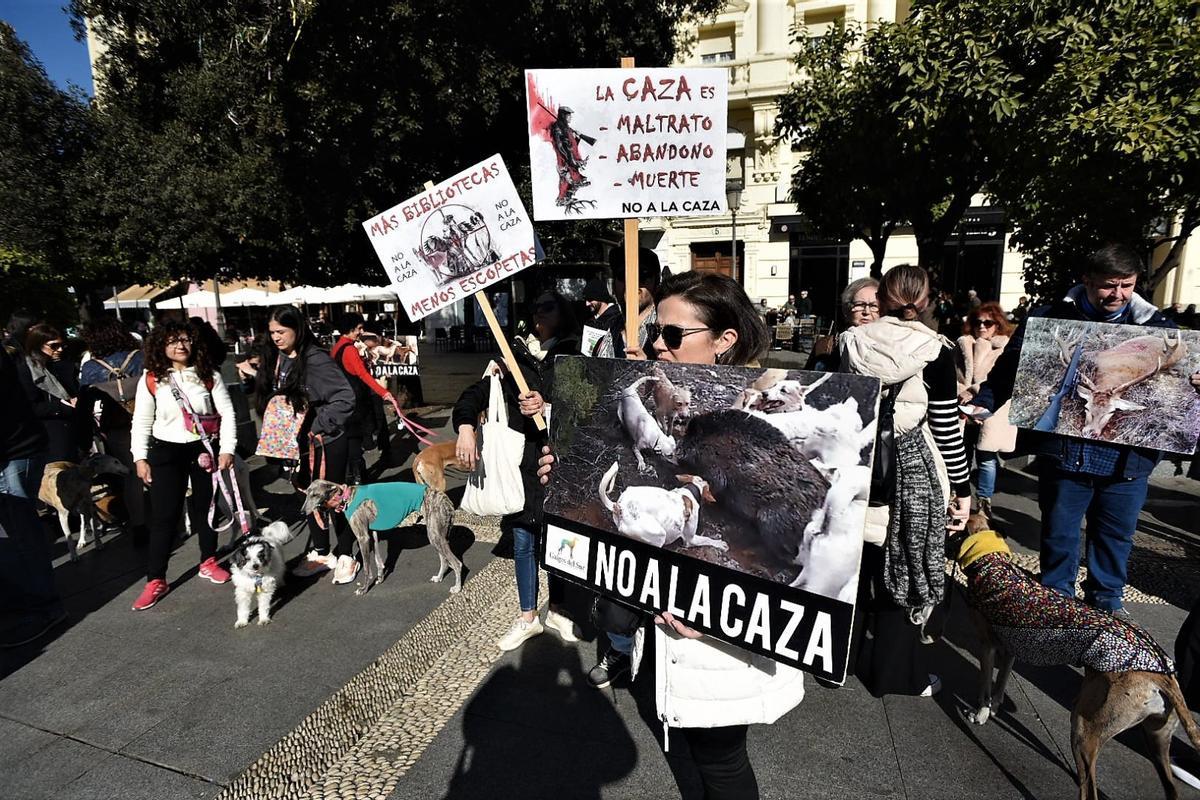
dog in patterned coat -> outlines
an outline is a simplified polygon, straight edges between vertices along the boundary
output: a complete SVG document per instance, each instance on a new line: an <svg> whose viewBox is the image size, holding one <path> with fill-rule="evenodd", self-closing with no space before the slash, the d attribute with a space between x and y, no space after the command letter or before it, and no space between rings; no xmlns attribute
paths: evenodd
<svg viewBox="0 0 1200 800"><path fill-rule="evenodd" d="M1193 746L1200 750L1200 730L1186 707L1171 659L1146 631L1135 625L1039 585L1012 561L1010 548L982 514L972 515L960 544L951 543L947 550L964 570L968 581L967 598L983 643L978 707L966 715L971 722L982 725L1000 708L1014 660L1037 665L1072 665L1085 668L1080 694L1072 711L1072 749L1076 762L1081 800L1097 800L1096 763L1100 746L1121 732L1140 723L1152 745L1154 762L1168 800L1179 796L1170 767L1169 746L1177 721L1181 721Z"/></svg>

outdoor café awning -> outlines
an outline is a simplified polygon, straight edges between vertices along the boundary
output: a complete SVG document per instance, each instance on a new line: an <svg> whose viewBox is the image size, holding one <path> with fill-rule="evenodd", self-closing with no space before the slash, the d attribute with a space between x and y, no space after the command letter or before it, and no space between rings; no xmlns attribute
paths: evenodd
<svg viewBox="0 0 1200 800"><path fill-rule="evenodd" d="M159 285L145 285L139 284L127 287L104 301L104 308L108 310L140 308L148 308L152 306L154 300L161 295L175 288L177 284Z"/></svg>

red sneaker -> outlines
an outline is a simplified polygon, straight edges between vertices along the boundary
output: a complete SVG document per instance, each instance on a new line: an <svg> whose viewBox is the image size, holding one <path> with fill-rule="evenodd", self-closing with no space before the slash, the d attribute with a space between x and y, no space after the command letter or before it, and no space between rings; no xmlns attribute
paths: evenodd
<svg viewBox="0 0 1200 800"><path fill-rule="evenodd" d="M210 557L200 564L198 573L200 577L205 578L216 584L224 584L230 580L230 573L219 564L214 557Z"/></svg>
<svg viewBox="0 0 1200 800"><path fill-rule="evenodd" d="M132 606L132 610L137 611L148 609L156 604L169 590L167 582L162 579L153 579L147 582L142 592Z"/></svg>

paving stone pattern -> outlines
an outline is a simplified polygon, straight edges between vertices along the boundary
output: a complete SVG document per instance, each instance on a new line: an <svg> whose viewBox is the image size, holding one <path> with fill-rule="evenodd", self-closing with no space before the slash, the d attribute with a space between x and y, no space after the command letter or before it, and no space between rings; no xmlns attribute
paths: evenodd
<svg viewBox="0 0 1200 800"><path fill-rule="evenodd" d="M374 662L340 689L220 793L217 800L290 800L297 797L318 800L384 798L489 672L501 653L495 645L511 623L518 604L511 562L497 559L469 577L459 595L453 595ZM471 528L478 542L497 542L500 529L495 518L479 518L459 511L453 523Z"/></svg>

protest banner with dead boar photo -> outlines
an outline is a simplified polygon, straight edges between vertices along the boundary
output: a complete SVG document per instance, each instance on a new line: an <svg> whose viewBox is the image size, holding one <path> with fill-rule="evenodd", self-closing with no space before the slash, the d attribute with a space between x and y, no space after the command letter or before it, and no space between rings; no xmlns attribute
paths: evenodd
<svg viewBox="0 0 1200 800"><path fill-rule="evenodd" d="M668 611L699 631L836 681L844 679L869 488L879 390L879 380L861 376L766 369L567 357L557 360L552 436L559 461L545 503L548 531L541 555L546 569L649 612Z"/></svg>
<svg viewBox="0 0 1200 800"><path fill-rule="evenodd" d="M1081 321L1032 318L1028 321L1013 392L1009 421L1019 427L1069 436L1184 454L1194 453L1200 435L1200 397L1190 383L1190 375L1200 370L1200 332Z"/></svg>

